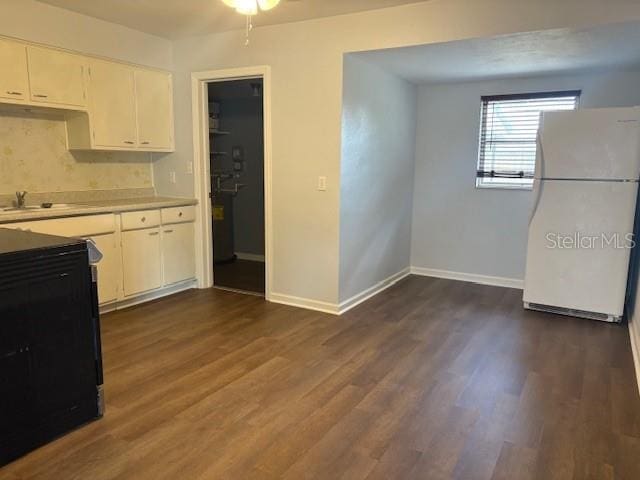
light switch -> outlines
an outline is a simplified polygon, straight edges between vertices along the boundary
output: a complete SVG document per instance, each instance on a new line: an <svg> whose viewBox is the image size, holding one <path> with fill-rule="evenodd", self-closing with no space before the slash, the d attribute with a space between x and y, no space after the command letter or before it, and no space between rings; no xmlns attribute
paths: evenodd
<svg viewBox="0 0 640 480"><path fill-rule="evenodd" d="M193 162L187 162L187 174L193 174Z"/></svg>
<svg viewBox="0 0 640 480"><path fill-rule="evenodd" d="M176 182L176 173L177 172L173 171L169 173L169 180L171 184L175 184Z"/></svg>
<svg viewBox="0 0 640 480"><path fill-rule="evenodd" d="M326 191L327 189L327 177L325 176L319 176L318 179L318 191Z"/></svg>

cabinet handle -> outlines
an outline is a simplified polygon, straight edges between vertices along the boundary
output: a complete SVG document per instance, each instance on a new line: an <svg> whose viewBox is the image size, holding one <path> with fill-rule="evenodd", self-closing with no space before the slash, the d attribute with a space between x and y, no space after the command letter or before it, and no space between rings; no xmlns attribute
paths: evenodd
<svg viewBox="0 0 640 480"><path fill-rule="evenodd" d="M135 143L132 141L124 141L125 144L129 144L132 145Z"/></svg>
<svg viewBox="0 0 640 480"><path fill-rule="evenodd" d="M33 96L37 98L48 98L48 95L40 94L34 94Z"/></svg>
<svg viewBox="0 0 640 480"><path fill-rule="evenodd" d="M10 95L16 95L21 96L22 94L22 92L14 91L7 91L6 93Z"/></svg>
<svg viewBox="0 0 640 480"><path fill-rule="evenodd" d="M183 216L183 212L179 212L178 216L181 217Z"/></svg>
<svg viewBox="0 0 640 480"><path fill-rule="evenodd" d="M142 217L141 220L141 222L145 222L146 221L146 217Z"/></svg>
<svg viewBox="0 0 640 480"><path fill-rule="evenodd" d="M149 236L155 236L159 235L159 232L151 232L150 231Z"/></svg>
<svg viewBox="0 0 640 480"><path fill-rule="evenodd" d="M151 143L147 141L144 142L141 142L142 145L148 145Z"/></svg>
<svg viewBox="0 0 640 480"><path fill-rule="evenodd" d="M173 230L165 230L164 233L172 233L175 231Z"/></svg>

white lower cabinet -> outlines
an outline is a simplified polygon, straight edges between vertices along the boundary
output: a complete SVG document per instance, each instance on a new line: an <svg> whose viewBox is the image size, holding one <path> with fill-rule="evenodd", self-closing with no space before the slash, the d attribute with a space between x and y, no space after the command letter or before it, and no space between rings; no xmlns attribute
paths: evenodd
<svg viewBox="0 0 640 480"><path fill-rule="evenodd" d="M160 228L149 228L145 229L122 232L122 254L124 295L128 297L157 289L162 286L161 241Z"/></svg>
<svg viewBox="0 0 640 480"><path fill-rule="evenodd" d="M169 285L190 279L195 277L195 259L194 236L194 227L193 223L183 223L179 224L167 225L162 227L162 249L163 281L164 285Z"/></svg>
<svg viewBox="0 0 640 480"><path fill-rule="evenodd" d="M122 213L121 222L122 265L124 294L125 298L152 292L163 287L169 287L195 278L195 261L194 230L195 208L190 206Z"/></svg>
<svg viewBox="0 0 640 480"><path fill-rule="evenodd" d="M84 238L93 240L103 256L97 266L98 274L98 296L100 305L114 302L118 299L121 289L122 278L121 273L122 258L120 252L119 237L116 226L115 215L111 214L102 214L97 215L14 223L1 225L5 228L11 228L59 236Z"/></svg>
<svg viewBox="0 0 640 480"><path fill-rule="evenodd" d="M100 305L113 302L117 300L119 292L121 264L121 259L116 236L114 233L104 235L97 235L86 238L93 240L100 251L103 255L103 257L97 266L98 274L98 296Z"/></svg>
<svg viewBox="0 0 640 480"><path fill-rule="evenodd" d="M117 307L119 302L126 304L137 303L136 297L143 295L147 298L155 298L163 294L162 287L172 287L180 283L195 279L195 262L194 231L195 209L191 206L113 214L102 214L4 224L0 226L60 236L85 238L93 240L103 256L98 265L98 295L100 305ZM177 291L169 288L166 291Z"/></svg>

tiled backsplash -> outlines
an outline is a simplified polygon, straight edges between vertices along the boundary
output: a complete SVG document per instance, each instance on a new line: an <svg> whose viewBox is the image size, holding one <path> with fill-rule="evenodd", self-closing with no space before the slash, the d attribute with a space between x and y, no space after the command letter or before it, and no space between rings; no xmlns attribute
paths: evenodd
<svg viewBox="0 0 640 480"><path fill-rule="evenodd" d="M153 186L151 157L149 153L129 152L99 152L69 151L66 147L66 125L62 116L56 113L16 112L0 111L0 194L11 194L18 190L26 190L30 192L54 192L149 188Z"/></svg>

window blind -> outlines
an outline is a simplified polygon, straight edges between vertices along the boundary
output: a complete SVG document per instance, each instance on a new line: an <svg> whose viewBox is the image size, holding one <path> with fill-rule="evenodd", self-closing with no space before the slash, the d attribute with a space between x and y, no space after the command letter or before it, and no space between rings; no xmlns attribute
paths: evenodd
<svg viewBox="0 0 640 480"><path fill-rule="evenodd" d="M533 184L540 113L550 111L576 109L581 91L562 91L511 95L485 96L481 97L482 105L481 126L476 186L481 187L496 187L529 188Z"/></svg>

